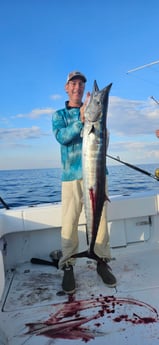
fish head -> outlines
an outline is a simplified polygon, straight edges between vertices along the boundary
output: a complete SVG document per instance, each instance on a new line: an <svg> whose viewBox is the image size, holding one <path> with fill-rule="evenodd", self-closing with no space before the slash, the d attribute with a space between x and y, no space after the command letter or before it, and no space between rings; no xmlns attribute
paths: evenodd
<svg viewBox="0 0 159 345"><path fill-rule="evenodd" d="M102 120L104 117L106 118L108 103L108 98L110 89L112 85L112 83L100 90L99 89L96 80L94 81L93 90L91 94L89 102L85 110L85 121L91 122L95 122L99 121L100 117Z"/></svg>

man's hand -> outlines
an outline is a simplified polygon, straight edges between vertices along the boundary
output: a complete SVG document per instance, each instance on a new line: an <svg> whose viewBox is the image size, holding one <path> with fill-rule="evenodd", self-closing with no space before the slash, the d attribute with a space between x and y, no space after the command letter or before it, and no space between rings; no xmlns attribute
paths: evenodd
<svg viewBox="0 0 159 345"><path fill-rule="evenodd" d="M155 131L157 138L159 138L159 129L157 131L156 129L156 133Z"/></svg>
<svg viewBox="0 0 159 345"><path fill-rule="evenodd" d="M85 119L84 114L84 112L89 102L91 94L89 93L91 92L87 92L85 101L84 102L81 108L80 109L80 118L82 123L84 123Z"/></svg>

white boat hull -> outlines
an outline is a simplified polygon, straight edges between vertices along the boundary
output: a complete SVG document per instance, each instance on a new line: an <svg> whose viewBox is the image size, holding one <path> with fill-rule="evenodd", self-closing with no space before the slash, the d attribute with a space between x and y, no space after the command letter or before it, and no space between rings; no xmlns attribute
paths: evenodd
<svg viewBox="0 0 159 345"><path fill-rule="evenodd" d="M137 194L130 196L122 196L112 197L108 210L109 229L112 260L110 264L118 280L117 288L111 289L105 286L97 274L95 261L83 258L78 259L74 269L77 287L75 296L70 297L61 294L61 282L63 273L55 267L31 264L30 259L34 257L50 260L49 253L60 248L61 210L61 204L53 204L7 210L0 211L0 305L0 345L44 345L72 343L81 344L86 341L92 344L133 344L137 345L143 343L147 345L158 344L159 324L159 277L158 273L159 251L159 195L149 194ZM79 226L80 250L86 250L85 219L83 212L80 217Z"/></svg>

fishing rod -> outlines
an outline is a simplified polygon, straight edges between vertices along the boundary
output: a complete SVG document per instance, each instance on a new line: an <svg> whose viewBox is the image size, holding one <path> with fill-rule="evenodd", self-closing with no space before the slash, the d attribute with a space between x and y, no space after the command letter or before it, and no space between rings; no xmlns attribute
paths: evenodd
<svg viewBox="0 0 159 345"><path fill-rule="evenodd" d="M117 158L110 155L106 154L107 157L119 162L131 168L144 174L151 177L156 180L159 181L159 168L155 170L155 175L150 173L151 172L149 172L138 167L124 161L120 160L120 158Z"/></svg>
<svg viewBox="0 0 159 345"><path fill-rule="evenodd" d="M153 99L154 102L159 105L159 101L157 100L152 96L149 98Z"/></svg>
<svg viewBox="0 0 159 345"><path fill-rule="evenodd" d="M10 209L10 208L2 198L0 196L0 201L6 209Z"/></svg>

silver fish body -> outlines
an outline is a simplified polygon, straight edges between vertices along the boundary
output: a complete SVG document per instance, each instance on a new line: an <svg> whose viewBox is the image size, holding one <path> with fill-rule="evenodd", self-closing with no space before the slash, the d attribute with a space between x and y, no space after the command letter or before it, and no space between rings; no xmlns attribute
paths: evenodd
<svg viewBox="0 0 159 345"><path fill-rule="evenodd" d="M83 131L82 165L83 173L83 190L84 206L89 244L89 250L77 254L73 257L82 257L86 256L98 260L98 256L94 252L94 247L98 231L99 225L104 203L106 199L105 189L106 181L106 154L107 132L106 125L109 93L112 83L100 91L97 84L94 80L94 86L89 103L84 112L85 120Z"/></svg>

